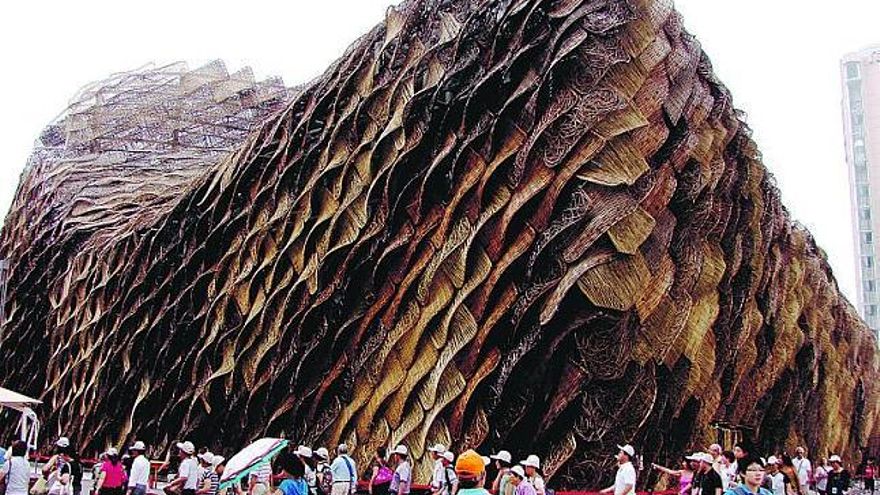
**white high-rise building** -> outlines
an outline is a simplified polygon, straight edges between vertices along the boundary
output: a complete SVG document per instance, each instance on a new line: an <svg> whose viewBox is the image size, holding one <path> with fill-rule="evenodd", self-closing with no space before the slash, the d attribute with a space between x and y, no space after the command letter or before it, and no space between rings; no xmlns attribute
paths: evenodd
<svg viewBox="0 0 880 495"><path fill-rule="evenodd" d="M856 265L858 310L869 326L876 332L880 329L880 272L878 265L880 225L880 44L846 55L841 62L841 77L843 89L842 107L850 190Z"/></svg>

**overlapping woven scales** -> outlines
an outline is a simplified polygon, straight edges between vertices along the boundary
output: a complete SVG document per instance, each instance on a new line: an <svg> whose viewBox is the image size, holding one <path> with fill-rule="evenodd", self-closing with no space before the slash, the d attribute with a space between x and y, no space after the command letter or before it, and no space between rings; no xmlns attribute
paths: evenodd
<svg viewBox="0 0 880 495"><path fill-rule="evenodd" d="M851 455L880 429L880 360L868 330L838 290L826 260L807 232L793 224L727 91L714 77L708 59L667 0L410 0L389 10L386 21L356 42L324 75L292 92L271 84L244 85L216 64L189 74L152 69L116 77L47 129L4 226L0 248L8 266L3 372L7 385L46 400L46 424L75 438L88 452L135 435L162 450L181 435L219 450L271 433L315 446L347 441L362 464L379 445L408 444L422 480L431 469L427 446L434 443L542 456L551 486L593 489L611 476L615 444L634 443L650 459L672 458L714 440L713 421L751 427L765 452L796 442ZM112 102L128 86L138 87L145 117L115 120ZM178 133L185 108L203 108L204 119ZM146 111L159 104L175 109L164 119Z"/></svg>

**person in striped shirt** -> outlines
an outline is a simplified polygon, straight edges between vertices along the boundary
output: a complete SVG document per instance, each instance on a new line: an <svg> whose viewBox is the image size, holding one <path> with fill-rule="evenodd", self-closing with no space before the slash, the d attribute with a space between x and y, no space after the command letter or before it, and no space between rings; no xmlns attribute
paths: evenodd
<svg viewBox="0 0 880 495"><path fill-rule="evenodd" d="M201 468L199 476L199 481L196 495L217 495L220 486L219 475L216 473L214 465L215 457L211 452L206 452L198 456Z"/></svg>

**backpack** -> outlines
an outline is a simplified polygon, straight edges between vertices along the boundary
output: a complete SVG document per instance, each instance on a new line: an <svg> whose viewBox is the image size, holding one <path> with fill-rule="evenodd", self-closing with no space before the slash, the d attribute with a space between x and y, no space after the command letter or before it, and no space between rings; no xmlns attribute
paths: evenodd
<svg viewBox="0 0 880 495"><path fill-rule="evenodd" d="M321 470L322 476L321 480L317 487L317 490L320 495L330 495L332 491L333 480L332 473L329 466L325 464Z"/></svg>

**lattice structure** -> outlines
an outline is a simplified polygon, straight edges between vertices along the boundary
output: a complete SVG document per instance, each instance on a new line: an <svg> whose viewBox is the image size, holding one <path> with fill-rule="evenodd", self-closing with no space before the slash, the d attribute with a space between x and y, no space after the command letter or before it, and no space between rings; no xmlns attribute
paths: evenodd
<svg viewBox="0 0 880 495"><path fill-rule="evenodd" d="M181 435L220 448L266 434L283 434L312 445L348 441L362 462L377 445L408 443L423 477L430 469L426 449L432 442L540 454L556 486L594 486L613 472L609 453L617 443L634 442L651 459L670 457L712 439L712 422L752 425L765 447L796 443L851 453L878 429L880 363L870 333L840 294L821 249L789 217L749 135L696 41L682 29L681 17L664 0L412 0L389 12L386 22L357 41L323 76L304 87L229 156L211 155L215 137L191 139L201 147L187 177L154 194L157 205L115 214L128 189L109 184L101 190L110 226L95 214L98 202L78 210L50 166L29 168L2 236L2 254L11 262L6 349L15 349L0 365L9 385L45 399L50 426L96 449L134 434L162 448ZM93 182L93 168L64 167L70 180ZM34 229L26 219L47 217L54 222ZM88 156L113 156L102 145ZM133 188L155 181L151 180L128 179Z"/></svg>

